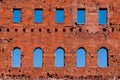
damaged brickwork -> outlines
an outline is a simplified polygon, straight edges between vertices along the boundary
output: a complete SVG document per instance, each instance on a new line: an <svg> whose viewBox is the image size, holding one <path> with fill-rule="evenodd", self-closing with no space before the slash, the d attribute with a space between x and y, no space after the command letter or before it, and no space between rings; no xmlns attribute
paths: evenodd
<svg viewBox="0 0 120 80"><path fill-rule="evenodd" d="M21 80L28 79L69 79L67 80L74 79L84 79L95 80L108 79L115 80L120 79L120 0L0 0L0 79L23 79ZM102 68L98 67L98 50L102 47L106 47L108 50L108 67L106 68ZM78 48L79 48L83 46L86 51L86 67L84 68L77 68L76 63L76 52ZM65 66L62 68L56 68L55 65L55 50L59 47L60 47L64 48L65 52ZM34 68L33 63L34 48L38 47L42 48L44 52L43 55L43 64L42 68ZM15 47L19 47L21 49L22 53L22 58L21 56L22 61L21 66L20 68L13 68L12 65L12 52ZM86 21L85 25L78 25L77 22L77 9L79 8L85 8L86 12ZM107 25L99 25L99 8L106 8L108 12L107 17L108 17L108 21ZM64 9L65 13L64 18L65 16L65 22L60 24L55 22L55 14L56 8L60 8ZM37 8L42 8L43 10L43 22L38 24L34 22L34 10ZM13 20L13 9L15 8L20 8L22 11L22 22L20 23L14 23Z"/></svg>

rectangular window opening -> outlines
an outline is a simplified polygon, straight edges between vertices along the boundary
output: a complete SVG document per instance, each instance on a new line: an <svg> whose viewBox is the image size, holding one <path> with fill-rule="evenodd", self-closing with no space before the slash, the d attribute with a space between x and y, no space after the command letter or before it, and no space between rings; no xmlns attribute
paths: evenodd
<svg viewBox="0 0 120 80"><path fill-rule="evenodd" d="M56 9L56 22L59 23L63 23L64 21L64 9Z"/></svg>
<svg viewBox="0 0 120 80"><path fill-rule="evenodd" d="M99 9L99 24L102 25L106 25L107 23L107 9L106 8L103 8Z"/></svg>
<svg viewBox="0 0 120 80"><path fill-rule="evenodd" d="M78 9L77 14L77 24L85 24L85 23L86 17L85 19L86 15L85 10L83 7L82 9Z"/></svg>
<svg viewBox="0 0 120 80"><path fill-rule="evenodd" d="M14 9L14 23L20 23L21 21L21 9Z"/></svg>
<svg viewBox="0 0 120 80"><path fill-rule="evenodd" d="M42 18L43 14L43 10L41 9L35 9L35 23L42 23L43 19Z"/></svg>

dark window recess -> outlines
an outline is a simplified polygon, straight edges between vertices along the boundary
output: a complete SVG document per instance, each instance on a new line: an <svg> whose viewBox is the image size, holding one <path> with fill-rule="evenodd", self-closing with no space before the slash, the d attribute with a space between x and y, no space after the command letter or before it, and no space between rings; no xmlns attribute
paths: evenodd
<svg viewBox="0 0 120 80"><path fill-rule="evenodd" d="M0 0L0 2L3 2L3 0Z"/></svg>
<svg viewBox="0 0 120 80"><path fill-rule="evenodd" d="M18 32L18 29L15 29L15 32Z"/></svg>
<svg viewBox="0 0 120 80"><path fill-rule="evenodd" d="M31 29L31 32L34 32L34 29Z"/></svg>
<svg viewBox="0 0 120 80"><path fill-rule="evenodd" d="M91 58L94 58L94 56L91 56Z"/></svg>
<svg viewBox="0 0 120 80"><path fill-rule="evenodd" d="M88 32L89 32L88 28L87 31Z"/></svg>
<svg viewBox="0 0 120 80"><path fill-rule="evenodd" d="M4 48L2 48L2 52L4 52Z"/></svg>
<svg viewBox="0 0 120 80"><path fill-rule="evenodd" d="M2 72L1 76L3 77L4 75Z"/></svg>
<svg viewBox="0 0 120 80"><path fill-rule="evenodd" d="M103 32L106 32L107 31L106 28L103 28Z"/></svg>
<svg viewBox="0 0 120 80"><path fill-rule="evenodd" d="M114 28L112 28L112 32L114 32Z"/></svg>
<svg viewBox="0 0 120 80"><path fill-rule="evenodd" d="M42 30L43 29L39 28L39 32L42 32Z"/></svg>
<svg viewBox="0 0 120 80"><path fill-rule="evenodd" d="M3 29L0 29L0 33L2 30Z"/></svg>
<svg viewBox="0 0 120 80"><path fill-rule="evenodd" d="M11 30L7 29L7 33L8 32Z"/></svg>
<svg viewBox="0 0 120 80"><path fill-rule="evenodd" d="M63 32L66 32L66 29L63 29Z"/></svg>
<svg viewBox="0 0 120 80"><path fill-rule="evenodd" d="M114 57L114 55L111 55L111 57Z"/></svg>
<svg viewBox="0 0 120 80"><path fill-rule="evenodd" d="M12 71L8 70L9 73Z"/></svg>
<svg viewBox="0 0 120 80"><path fill-rule="evenodd" d="M58 32L58 29L55 29L55 32Z"/></svg>
<svg viewBox="0 0 120 80"><path fill-rule="evenodd" d="M24 27L23 32L26 32L26 29Z"/></svg>
<svg viewBox="0 0 120 80"><path fill-rule="evenodd" d="M81 29L80 27L79 32L82 32L82 28Z"/></svg>
<svg viewBox="0 0 120 80"><path fill-rule="evenodd" d="M50 31L50 29L47 29L48 34Z"/></svg>
<svg viewBox="0 0 120 80"><path fill-rule="evenodd" d="M73 28L70 28L70 31L73 32Z"/></svg>
<svg viewBox="0 0 120 80"><path fill-rule="evenodd" d="M18 71L21 72L21 70Z"/></svg>

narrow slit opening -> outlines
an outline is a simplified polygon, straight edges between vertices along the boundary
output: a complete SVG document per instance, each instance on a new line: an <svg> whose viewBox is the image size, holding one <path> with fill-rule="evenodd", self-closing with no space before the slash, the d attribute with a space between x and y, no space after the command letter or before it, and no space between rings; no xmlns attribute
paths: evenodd
<svg viewBox="0 0 120 80"><path fill-rule="evenodd" d="M7 28L7 32L10 32L9 28L8 30Z"/></svg>
<svg viewBox="0 0 120 80"><path fill-rule="evenodd" d="M42 32L42 30L43 29L39 28L39 32Z"/></svg>
<svg viewBox="0 0 120 80"><path fill-rule="evenodd" d="M50 31L50 29L47 29L48 34Z"/></svg>
<svg viewBox="0 0 120 80"><path fill-rule="evenodd" d="M55 32L58 32L58 29L55 29Z"/></svg>
<svg viewBox="0 0 120 80"><path fill-rule="evenodd" d="M34 32L34 29L31 29L31 32Z"/></svg>
<svg viewBox="0 0 120 80"><path fill-rule="evenodd" d="M15 29L15 32L18 32L18 29Z"/></svg>
<svg viewBox="0 0 120 80"><path fill-rule="evenodd" d="M81 29L80 27L79 32L82 32L82 28Z"/></svg>
<svg viewBox="0 0 120 80"><path fill-rule="evenodd" d="M103 28L103 32L106 32L106 28Z"/></svg>
<svg viewBox="0 0 120 80"><path fill-rule="evenodd" d="M66 29L63 29L63 32L66 32Z"/></svg>
<svg viewBox="0 0 120 80"><path fill-rule="evenodd" d="M24 27L23 32L26 32L26 29Z"/></svg>

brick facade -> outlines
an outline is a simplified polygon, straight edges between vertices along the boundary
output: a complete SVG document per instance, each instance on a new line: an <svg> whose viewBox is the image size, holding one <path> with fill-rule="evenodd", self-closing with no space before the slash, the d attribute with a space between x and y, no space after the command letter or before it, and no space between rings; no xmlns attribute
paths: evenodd
<svg viewBox="0 0 120 80"><path fill-rule="evenodd" d="M120 0L0 0L0 78L8 79L18 79L16 78L23 79L29 78L34 79L40 79L38 78L45 79L51 78L78 79L89 79L93 80L108 79L120 79ZM108 49L108 62L109 66L106 68L99 68L98 65L98 50L102 47L104 47ZM56 68L55 65L55 50L59 47L60 47L64 48L65 52L65 67L63 68ZM76 52L78 48L79 48L83 46L86 51L86 67L84 68L77 68L76 65ZM34 68L33 63L33 56L35 47L39 47L43 49L43 67L41 68ZM12 52L15 47L19 47L21 49L22 53L22 61L21 68L13 68L12 65ZM77 9L80 8L85 8L86 12L86 24L84 25L78 25L76 24L77 20ZM107 25L99 25L99 8L107 8L108 14L108 21ZM65 22L60 24L56 23L55 20L55 14L56 8L63 8L65 12ZM35 23L34 20L34 10L37 8L42 8L43 10L43 22L39 24ZM15 8L21 8L22 12L22 22L20 23L14 23L13 20L13 9ZM31 32L31 29L33 29L33 32ZM22 30L25 29L25 32ZM17 32L14 30L18 30ZM59 31L54 31L57 30Z"/></svg>

